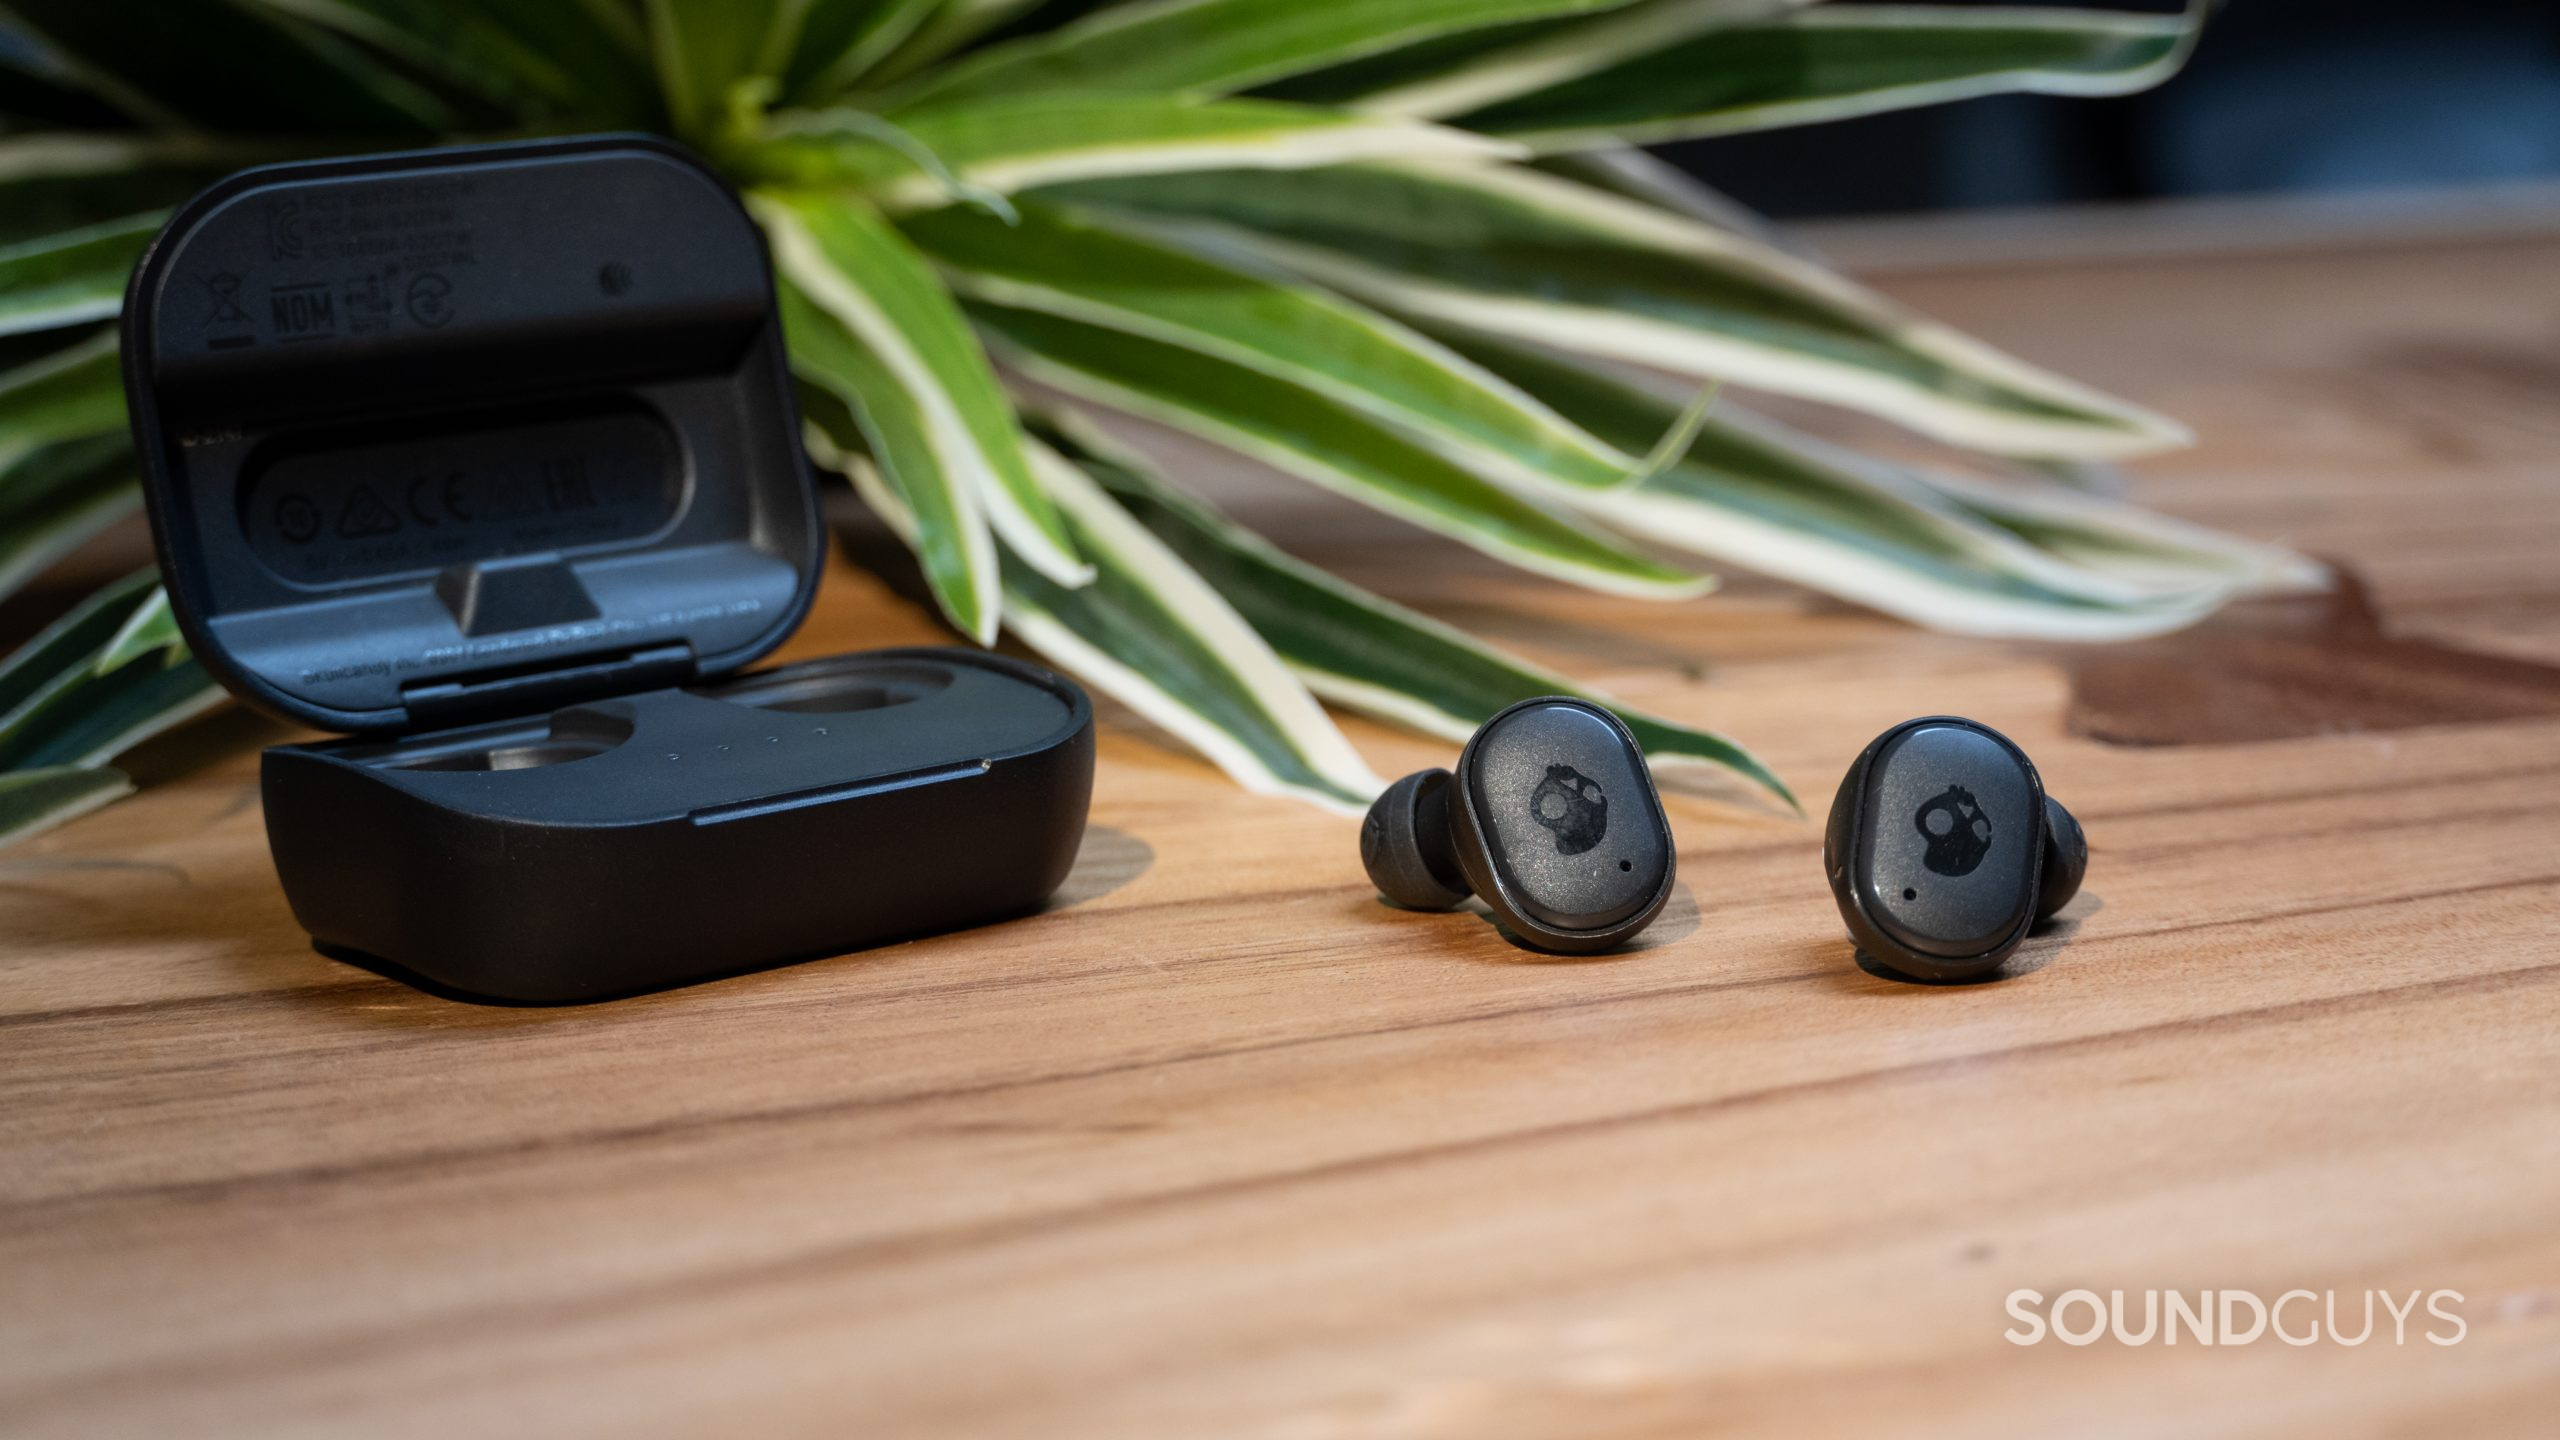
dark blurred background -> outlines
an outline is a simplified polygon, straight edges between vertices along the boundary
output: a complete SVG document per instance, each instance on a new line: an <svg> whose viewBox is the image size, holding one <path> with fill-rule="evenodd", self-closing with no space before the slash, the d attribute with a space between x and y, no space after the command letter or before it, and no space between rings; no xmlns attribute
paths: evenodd
<svg viewBox="0 0 2560 1440"><path fill-rule="evenodd" d="M1733 197L1770 215L1795 217L2187 195L2348 190L2560 177L2560 0L2232 0L2219 13L2187 71L2152 93L2112 100L2004 97L1822 126L1666 147L1663 154ZM2116 2L2122 8L2171 9L2177 5Z"/></svg>

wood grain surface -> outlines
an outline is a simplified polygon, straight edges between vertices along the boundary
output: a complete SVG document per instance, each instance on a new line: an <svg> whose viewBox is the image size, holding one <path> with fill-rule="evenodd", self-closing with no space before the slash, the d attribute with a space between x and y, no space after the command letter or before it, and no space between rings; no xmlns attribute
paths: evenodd
<svg viewBox="0 0 2560 1440"><path fill-rule="evenodd" d="M1654 608L1555 588L1272 481L1222 492L1291 548L1645 705L1743 738L1819 808L1864 740L1914 713L1963 711L2020 739L2092 835L2089 888L2000 984L1920 988L1859 970L1819 877L1815 826L1714 786L1673 790L1683 892L1637 950L1557 963L1511 948L1481 917L1393 913L1362 882L1352 821L1249 795L1108 706L1091 836L1061 902L1032 920L595 1007L509 1010L440 1000L313 954L287 912L263 848L254 752L284 733L234 714L156 748L143 795L0 857L0 1434L166 1436L1438 1437L2146 1434L2551 1435L2560 1418L2560 717L2451 708L2295 725L2282 738L2127 746L2074 735L2074 653L1934 636L1741 578L1708 602ZM2487 233L2174 244L2040 254L2024 221L1992 262L1891 271L1889 246L1860 249L1896 293L2023 353L2191 420L2204 444L2138 469L2145 501L2351 564L2391 638L2449 653L2560 667L2560 224ZM2463 1342L2335 1344L2013 1346L2003 1298L2016 1289L2337 1291L2345 1322L2366 1290L2462 1292ZM934 638L874 581L839 564L793 656ZM2188 679L2249 671L2246 613L2199 633ZM1450 747L1351 723L1383 774L1448 760ZM860 885L809 854L811 883Z"/></svg>

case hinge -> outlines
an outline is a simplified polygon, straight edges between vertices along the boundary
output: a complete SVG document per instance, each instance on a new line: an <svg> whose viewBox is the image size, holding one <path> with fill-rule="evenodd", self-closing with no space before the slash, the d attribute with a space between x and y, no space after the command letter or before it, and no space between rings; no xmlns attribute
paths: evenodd
<svg viewBox="0 0 2560 1440"><path fill-rule="evenodd" d="M590 700L685 683L697 678L696 658L690 644L674 643L598 656L572 665L554 662L460 675L404 688L401 695L413 729L431 729L480 720L524 715Z"/></svg>

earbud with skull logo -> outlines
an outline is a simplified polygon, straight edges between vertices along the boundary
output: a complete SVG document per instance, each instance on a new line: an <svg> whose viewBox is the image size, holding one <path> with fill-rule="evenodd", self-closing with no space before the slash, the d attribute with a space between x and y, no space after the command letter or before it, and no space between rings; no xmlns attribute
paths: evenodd
<svg viewBox="0 0 2560 1440"><path fill-rule="evenodd" d="M1975 870L1990 849L1992 826L1975 798L1961 786L1951 784L1945 793L1928 801L1914 817L1915 825L1928 843L1922 862L1931 871L1948 877L1961 877Z"/></svg>
<svg viewBox="0 0 2560 1440"><path fill-rule="evenodd" d="M1985 725L1955 717L1929 717L1899 724L1870 744L1847 773L1831 811L1824 849L1825 868L1844 921L1859 951L1878 964L1922 979L1951 980L1982 976L2000 967L2039 921L2053 916L2076 895L2085 875L2088 845L2076 818L2045 794L2037 768L2015 744Z"/></svg>
<svg viewBox="0 0 2560 1440"><path fill-rule="evenodd" d="M1414 910L1449 910L1478 895L1518 943L1556 953L1591 953L1620 945L1653 921L1672 891L1675 866L1671 834L1640 745L1622 722L1602 706L1570 697L1548 697L1516 703L1488 720L1465 745L1454 772L1434 769L1407 776L1380 795L1363 824L1361 852L1369 876L1388 902Z"/></svg>

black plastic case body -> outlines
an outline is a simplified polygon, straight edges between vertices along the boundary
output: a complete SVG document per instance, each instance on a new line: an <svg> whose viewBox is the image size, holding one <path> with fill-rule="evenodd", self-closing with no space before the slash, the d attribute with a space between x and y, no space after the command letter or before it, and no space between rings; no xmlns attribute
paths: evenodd
<svg viewBox="0 0 2560 1440"><path fill-rule="evenodd" d="M123 316L126 389L156 543L178 623L200 660L237 695L271 715L359 738L270 750L262 770L269 840L294 913L317 939L473 995L539 1001L599 998L1020 913L1055 889L1080 840L1091 777L1091 710L1074 684L1029 666L960 650L882 651L729 679L789 636L813 600L824 550L762 238L731 190L685 151L646 137L603 136L266 167L221 181L175 214L136 271Z"/></svg>
<svg viewBox="0 0 2560 1440"><path fill-rule="evenodd" d="M598 998L999 919L1037 909L1066 877L1084 827L1095 756L1089 704L1071 682L999 656L934 649L883 651L803 663L695 689L667 689L573 706L535 718L392 739L275 747L261 770L271 848L296 918L322 944L380 957L465 993L535 1002Z"/></svg>

